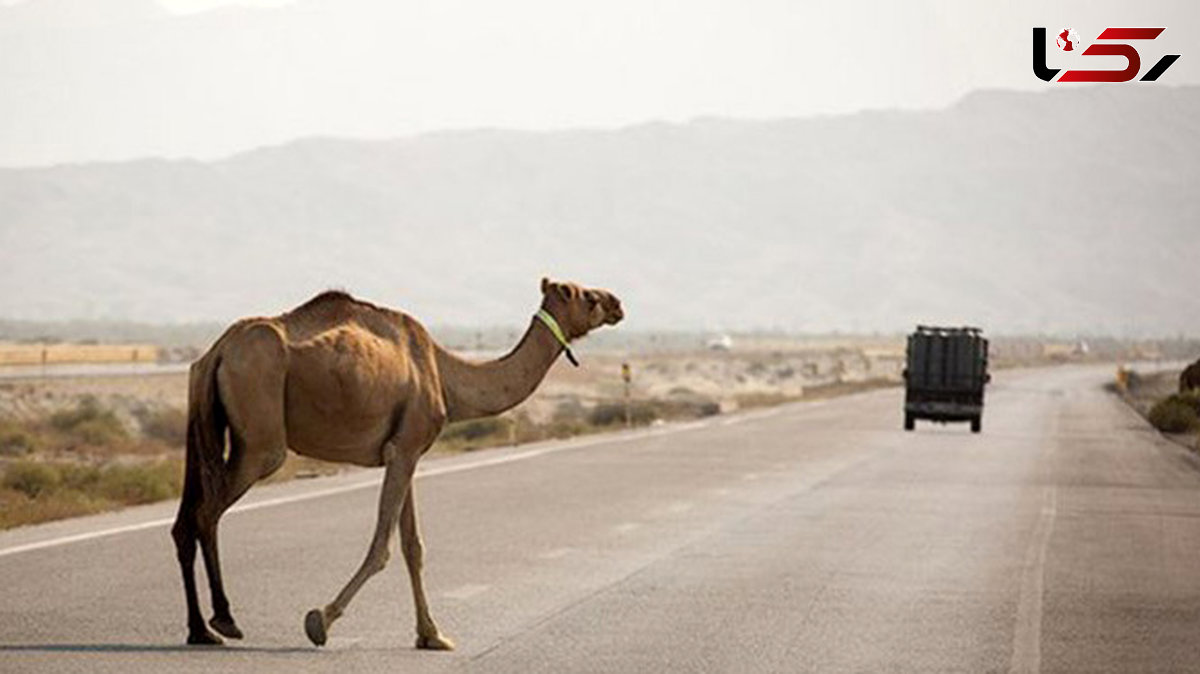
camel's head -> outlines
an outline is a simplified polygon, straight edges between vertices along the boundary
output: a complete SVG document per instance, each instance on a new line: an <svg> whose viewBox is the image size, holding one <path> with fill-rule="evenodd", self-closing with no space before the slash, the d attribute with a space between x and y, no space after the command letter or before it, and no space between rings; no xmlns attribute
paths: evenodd
<svg viewBox="0 0 1200 674"><path fill-rule="evenodd" d="M541 284L543 298L542 307L552 314L560 324L567 338L574 339L604 325L615 325L623 319L624 315L620 300L608 290L585 288L571 282L555 282L543 277Z"/></svg>

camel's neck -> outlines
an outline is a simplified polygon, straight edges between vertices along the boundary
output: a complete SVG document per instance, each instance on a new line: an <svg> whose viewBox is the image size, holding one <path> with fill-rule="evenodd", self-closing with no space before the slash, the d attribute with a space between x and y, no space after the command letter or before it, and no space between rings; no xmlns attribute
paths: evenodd
<svg viewBox="0 0 1200 674"><path fill-rule="evenodd" d="M530 396L540 383L557 357L563 349L551 332L541 321L534 319L516 347L506 355L496 360L477 363L466 361L438 347L436 351L439 371L447 408L448 421L459 421L498 414L515 406Z"/></svg>

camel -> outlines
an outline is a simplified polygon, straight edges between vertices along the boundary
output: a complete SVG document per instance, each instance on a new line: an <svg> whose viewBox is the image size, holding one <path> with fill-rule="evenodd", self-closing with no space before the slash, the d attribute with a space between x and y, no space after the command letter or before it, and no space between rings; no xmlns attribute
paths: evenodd
<svg viewBox="0 0 1200 674"><path fill-rule="evenodd" d="M1180 375L1179 384L1179 394L1187 393L1196 389L1200 389L1200 360L1197 360L1182 371Z"/></svg>
<svg viewBox="0 0 1200 674"><path fill-rule="evenodd" d="M423 547L418 527L413 482L415 466L447 423L499 414L531 396L561 352L577 365L569 343L604 325L614 325L624 318L620 302L611 292L541 279L542 304L520 341L506 356L487 362L468 362L437 345L419 322L404 313L372 305L339 291L329 291L280 316L242 319L228 328L190 370L185 479L177 518L172 530L185 591L189 645L215 645L244 636L232 616L221 575L217 537L219 517L255 483L280 468L287 450L324 460L384 469L375 531L362 564L332 602L306 614L305 633L319 647L365 581L385 567L393 534L398 530L416 609L416 648L451 651L455 644L442 634L431 616L422 581ZM194 571L197 543L202 552L214 613L206 628L199 606Z"/></svg>

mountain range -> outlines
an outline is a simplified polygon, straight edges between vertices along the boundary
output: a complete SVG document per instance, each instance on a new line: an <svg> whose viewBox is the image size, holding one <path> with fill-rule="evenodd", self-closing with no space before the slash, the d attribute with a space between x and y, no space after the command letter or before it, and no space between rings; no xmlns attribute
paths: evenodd
<svg viewBox="0 0 1200 674"><path fill-rule="evenodd" d="M629 326L644 329L897 331L919 322L970 323L1000 333L1170 335L1200 331L1200 88L1130 84L1040 92L977 91L942 111L867 111L851 115L772 120L699 119L686 123L542 132L475 129L384 140L309 138L211 161L149 159L0 170L0 317L32 320L113 319L159 322L214 320L279 312L325 288L342 288L436 324L522 325L536 304L542 274L609 288L624 299Z"/></svg>

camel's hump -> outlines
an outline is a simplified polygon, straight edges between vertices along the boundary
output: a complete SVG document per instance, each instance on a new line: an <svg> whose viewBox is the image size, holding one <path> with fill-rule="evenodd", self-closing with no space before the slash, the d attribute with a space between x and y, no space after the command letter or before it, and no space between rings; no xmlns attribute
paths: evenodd
<svg viewBox="0 0 1200 674"><path fill-rule="evenodd" d="M297 307L294 311L300 311L327 303L349 303L363 305L370 304L355 298L347 292L341 290L332 289L321 292L303 304Z"/></svg>
<svg viewBox="0 0 1200 674"><path fill-rule="evenodd" d="M329 289L318 294L303 304L294 309L289 313L296 314L303 314L315 309L321 309L333 306L351 307L389 314L396 314L400 313L395 310L379 306L370 302L354 297L346 291L335 289Z"/></svg>
<svg viewBox="0 0 1200 674"><path fill-rule="evenodd" d="M294 339L303 340L335 327L355 324L385 339L395 340L399 338L402 330L412 329L414 321L402 312L382 307L357 298L342 290L326 290L283 316L289 336Z"/></svg>

